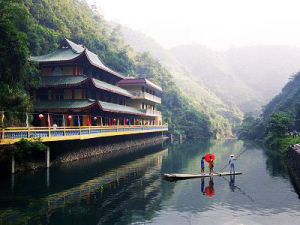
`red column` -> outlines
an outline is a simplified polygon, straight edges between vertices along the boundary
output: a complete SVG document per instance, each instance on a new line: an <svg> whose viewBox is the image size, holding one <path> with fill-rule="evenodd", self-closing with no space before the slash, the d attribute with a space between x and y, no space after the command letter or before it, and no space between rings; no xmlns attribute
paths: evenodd
<svg viewBox="0 0 300 225"><path fill-rule="evenodd" d="M87 116L87 126L91 126L90 115L89 116L90 113L88 111Z"/></svg>
<svg viewBox="0 0 300 225"><path fill-rule="evenodd" d="M48 127L52 127L51 126L50 116L48 112L48 119L47 117Z"/></svg>
<svg viewBox="0 0 300 225"><path fill-rule="evenodd" d="M68 126L70 126L70 118L69 120L68 115L66 115L67 125Z"/></svg>

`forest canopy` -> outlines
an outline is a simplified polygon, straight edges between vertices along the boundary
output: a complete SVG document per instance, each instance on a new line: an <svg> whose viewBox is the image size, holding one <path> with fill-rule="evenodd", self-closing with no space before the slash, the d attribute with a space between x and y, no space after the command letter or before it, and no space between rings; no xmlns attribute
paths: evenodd
<svg viewBox="0 0 300 225"><path fill-rule="evenodd" d="M204 112L196 108L191 100L183 94L172 80L170 73L156 60L147 53L136 52L123 41L118 27L112 28L97 11L93 11L85 1L75 0L67 0L63 1L57 0L0 0L0 26L2 37L0 41L0 64L1 84L0 89L1 97L0 103L1 111L5 111L6 125L18 125L24 123L24 112L32 111L32 103L28 92L31 87L38 85L39 79L35 66L29 64L28 59L30 55L36 55L47 54L57 47L60 40L67 38L86 47L97 54L106 65L112 69L127 76L145 77L161 86L164 90L161 109L165 122L169 123L169 132L182 134L189 138L208 138L220 131L214 131L209 118Z"/></svg>

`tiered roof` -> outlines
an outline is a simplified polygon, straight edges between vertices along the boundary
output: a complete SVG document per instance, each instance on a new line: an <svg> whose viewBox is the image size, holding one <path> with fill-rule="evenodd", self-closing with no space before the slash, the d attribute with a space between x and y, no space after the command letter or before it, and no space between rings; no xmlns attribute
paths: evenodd
<svg viewBox="0 0 300 225"><path fill-rule="evenodd" d="M90 99L79 99L75 100L71 100L51 101L41 101L35 102L34 108L39 111L50 111L55 109L66 110L84 110L89 109L93 107L98 107L103 111L111 112L116 113L129 114L140 115L144 115L146 114L142 111L136 108L123 105L94 100Z"/></svg>
<svg viewBox="0 0 300 225"><path fill-rule="evenodd" d="M162 92L162 88L148 80L149 79L143 78L124 78L124 79L118 82L117 85L120 86L127 85L131 85L144 84L149 86L155 89L160 92Z"/></svg>
<svg viewBox="0 0 300 225"><path fill-rule="evenodd" d="M86 83L90 83L96 88L107 91L111 92L128 97L132 98L133 96L130 92L122 88L99 80L94 78L88 77L84 75L75 75L73 76L67 75L63 76L43 76L42 78L42 82L40 86L41 87L75 87Z"/></svg>
<svg viewBox="0 0 300 225"><path fill-rule="evenodd" d="M153 88L160 92L163 92L161 88L145 78L126 78L120 74L110 69L103 64L97 55L80 45L78 45L67 39L64 39L57 50L51 53L46 55L31 57L30 60L44 65L53 63L70 62L77 60L80 57L86 57L90 64L103 71L105 71L112 75L117 76L120 80L116 86L85 75L72 75L50 76L42 76L42 82L40 87L75 87L87 83L91 84L96 88L114 93L125 96L130 98L134 98L134 95L130 92L118 86L125 85L144 84ZM89 99L74 99L70 100L50 101L39 101L35 102L34 108L39 111L68 110L73 110L80 111L89 109L93 107L98 107L100 110L109 112L118 113L140 115L145 115L146 117L145 111L132 107L112 103Z"/></svg>
<svg viewBox="0 0 300 225"><path fill-rule="evenodd" d="M92 65L100 69L118 77L122 79L124 78L124 76L112 70L104 65L96 54L90 51L86 48L76 44L68 39L64 39L61 43L58 49L57 49L53 52L52 53L40 56L31 57L30 60L39 63L45 63L66 62L73 61L77 59L82 56L86 57L90 63Z"/></svg>

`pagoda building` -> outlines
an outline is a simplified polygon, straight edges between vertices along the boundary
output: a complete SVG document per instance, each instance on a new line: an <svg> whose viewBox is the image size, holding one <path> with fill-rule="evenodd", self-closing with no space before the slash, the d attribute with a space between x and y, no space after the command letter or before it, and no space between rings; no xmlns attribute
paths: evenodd
<svg viewBox="0 0 300 225"><path fill-rule="evenodd" d="M67 39L64 39L56 50L49 54L40 56L32 57L30 60L37 63L42 79L40 86L32 91L32 95L34 102L34 113L33 126L53 126L54 123L58 126L99 126L122 125L158 125L162 124L162 118L161 114L157 109L157 105L161 103L161 99L162 89L145 78L128 78L110 69L103 64L97 55L82 46L78 45Z"/></svg>

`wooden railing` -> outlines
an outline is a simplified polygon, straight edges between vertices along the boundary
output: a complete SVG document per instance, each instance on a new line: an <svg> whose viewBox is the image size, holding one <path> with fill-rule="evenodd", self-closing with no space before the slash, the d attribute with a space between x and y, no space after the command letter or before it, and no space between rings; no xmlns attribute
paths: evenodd
<svg viewBox="0 0 300 225"><path fill-rule="evenodd" d="M40 138L40 140L44 142L53 141L84 139L112 136L153 132L166 131L168 130L168 125L120 125L118 126L96 126L56 127L9 127L1 130L0 139L0 144L12 144L23 138L28 139L35 139Z"/></svg>
<svg viewBox="0 0 300 225"><path fill-rule="evenodd" d="M162 115L160 111L148 109L142 109L140 110L146 114L146 115L155 116L161 116Z"/></svg>

